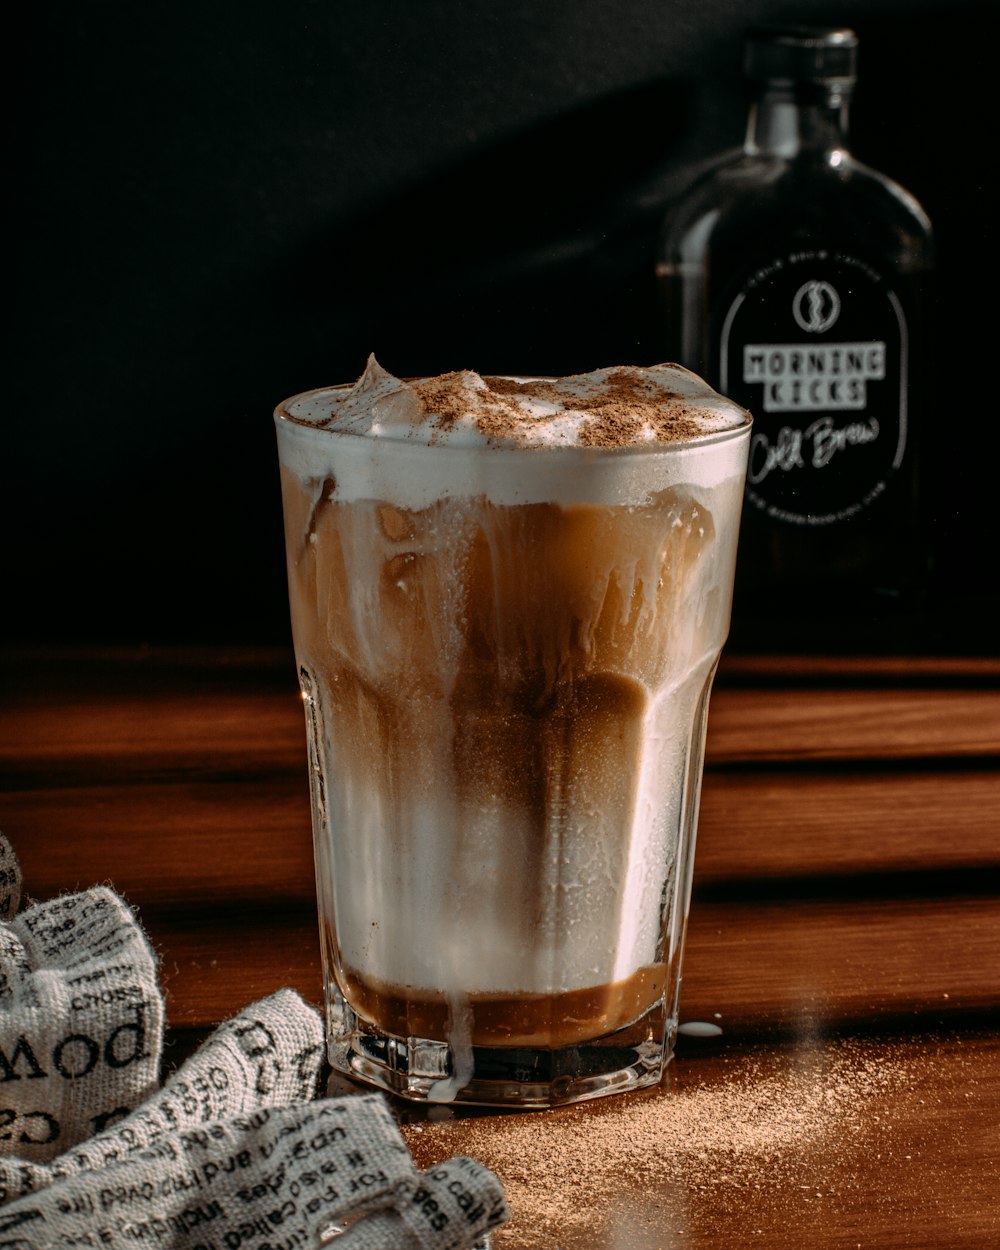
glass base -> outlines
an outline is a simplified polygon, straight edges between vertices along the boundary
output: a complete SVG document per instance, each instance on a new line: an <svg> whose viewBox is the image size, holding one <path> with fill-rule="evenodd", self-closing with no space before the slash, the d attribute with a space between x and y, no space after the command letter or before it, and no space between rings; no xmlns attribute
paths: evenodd
<svg viewBox="0 0 1000 1250"><path fill-rule="evenodd" d="M415 1102L546 1108L652 1086L660 1081L671 1055L677 1020L669 1020L662 1000L628 1026L601 1038L558 1049L453 1046L440 1041L387 1034L362 1019L340 999L334 1013L334 1027L328 1043L328 1059L335 1071Z"/></svg>

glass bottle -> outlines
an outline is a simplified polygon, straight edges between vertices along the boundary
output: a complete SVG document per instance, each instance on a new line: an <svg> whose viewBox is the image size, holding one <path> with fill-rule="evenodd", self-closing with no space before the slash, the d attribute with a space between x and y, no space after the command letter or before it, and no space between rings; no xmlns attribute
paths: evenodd
<svg viewBox="0 0 1000 1250"><path fill-rule="evenodd" d="M712 165L668 212L659 243L657 271L666 319L667 352L752 412L755 421L745 501L734 618L866 619L887 605L910 605L920 597L928 566L918 487L919 410L925 395L918 375L926 355L927 282L932 266L931 224L915 199L890 179L858 162L847 149L848 106L856 78L857 36L849 29L797 27L754 29L745 43L745 71L753 92L744 148Z"/></svg>

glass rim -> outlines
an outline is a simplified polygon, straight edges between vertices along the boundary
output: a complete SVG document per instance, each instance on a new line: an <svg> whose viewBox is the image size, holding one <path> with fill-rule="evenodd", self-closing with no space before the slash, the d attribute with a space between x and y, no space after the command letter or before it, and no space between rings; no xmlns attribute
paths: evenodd
<svg viewBox="0 0 1000 1250"><path fill-rule="evenodd" d="M488 452L492 455L541 453L595 457L616 457L662 454L710 446L749 434L754 420L749 410L720 394L723 399L742 415L737 422L723 429L713 430L687 438L629 443L618 446L585 445L574 443L547 443L523 444L512 442L488 441L469 443L437 442L380 436L333 428L295 417L288 409L298 401L318 395L350 391L356 383L348 382L305 389L280 401L273 410L273 419L279 427L283 424L307 431L320 439L327 437L364 444L425 449L436 453L449 452L456 455ZM516 382L557 381L557 377L535 374L530 375L498 374L493 376ZM406 377L398 380L408 382L426 380L420 377Z"/></svg>

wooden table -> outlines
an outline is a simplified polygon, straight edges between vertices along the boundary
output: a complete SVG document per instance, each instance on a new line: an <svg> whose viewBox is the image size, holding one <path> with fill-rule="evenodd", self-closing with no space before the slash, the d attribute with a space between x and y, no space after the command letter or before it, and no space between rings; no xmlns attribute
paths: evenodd
<svg viewBox="0 0 1000 1250"><path fill-rule="evenodd" d="M403 1116L407 1140L421 1165L463 1151L497 1170L507 1187L514 1218L496 1237L497 1250L664 1250L668 1247L996 1248L1000 1234L1000 659L823 659L729 655L713 695L694 898L685 966L681 1019L721 1027L717 1037L681 1036L668 1081L660 1089L556 1111L515 1115ZM1 826L16 847L33 898L109 881L135 906L161 958L169 1025L168 1064L179 1062L218 1021L284 984L318 1004L320 989L302 714L285 650L50 650L5 652L0 725Z"/></svg>

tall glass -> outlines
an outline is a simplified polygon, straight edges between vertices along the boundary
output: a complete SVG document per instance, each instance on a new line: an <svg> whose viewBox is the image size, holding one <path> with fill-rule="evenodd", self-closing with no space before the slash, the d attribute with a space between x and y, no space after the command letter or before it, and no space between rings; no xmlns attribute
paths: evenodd
<svg viewBox="0 0 1000 1250"><path fill-rule="evenodd" d="M297 396L276 409L294 645L306 714L330 1061L335 1069L412 1099L544 1107L656 1083L674 1043L710 687L728 628L750 422L684 441L621 448L444 446L342 432L304 423L330 391Z"/></svg>

